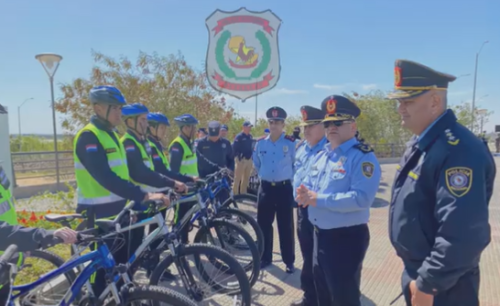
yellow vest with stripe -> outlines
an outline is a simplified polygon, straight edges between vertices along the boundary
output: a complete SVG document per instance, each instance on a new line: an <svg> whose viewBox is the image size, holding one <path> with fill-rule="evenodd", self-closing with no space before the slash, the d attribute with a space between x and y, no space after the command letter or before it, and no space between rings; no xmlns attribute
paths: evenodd
<svg viewBox="0 0 500 306"><path fill-rule="evenodd" d="M117 142L110 136L108 132L97 128L93 123L89 123L77 133L74 142L74 157L75 175L77 184L78 204L91 205L107 204L123 200L123 198L111 192L98 183L89 173L81 163L76 153L76 145L81 134L86 131L92 132L97 138L99 142L103 147L106 153L110 169L123 180L130 180L125 151L121 142ZM87 150L92 149L91 144L87 146ZM113 132L117 140L119 136L114 132Z"/></svg>
<svg viewBox="0 0 500 306"><path fill-rule="evenodd" d="M183 157L179 173L184 175L191 176L198 176L197 156L196 155L186 143L182 137L178 136L172 142L169 146L169 151L174 143L178 143L182 146L183 150Z"/></svg>
<svg viewBox="0 0 500 306"><path fill-rule="evenodd" d="M150 145L150 146L155 148L160 158L167 169L170 169L169 163L167 157L166 157L164 152L158 148L158 147L153 141L149 140L148 141Z"/></svg>
<svg viewBox="0 0 500 306"><path fill-rule="evenodd" d="M143 163L147 167L151 170L154 171L154 167L151 156L147 151L143 144L136 140L133 136L126 132L120 140L123 146L125 140L130 140L134 142L137 147L140 151ZM154 193L161 192L169 189L167 188L169 187L162 188L158 188L150 186L145 185L137 182L131 179L132 182L137 185L141 187L141 189L145 192L149 192ZM149 144L149 140L145 143Z"/></svg>
<svg viewBox="0 0 500 306"><path fill-rule="evenodd" d="M10 185L10 181L8 179L4 170L0 165L0 221L5 222L10 225L18 225L17 216L15 209L14 203L14 199L9 189ZM19 259L17 263L18 267L22 265L23 259L22 253L19 253ZM0 255L4 252L0 251ZM0 288L2 287L0 284Z"/></svg>

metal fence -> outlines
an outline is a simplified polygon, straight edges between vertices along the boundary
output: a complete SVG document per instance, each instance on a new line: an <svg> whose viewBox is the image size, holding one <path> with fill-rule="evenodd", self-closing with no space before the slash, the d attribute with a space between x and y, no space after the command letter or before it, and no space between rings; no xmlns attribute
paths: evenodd
<svg viewBox="0 0 500 306"><path fill-rule="evenodd" d="M46 151L44 152L20 152L12 153L12 161L14 173L14 186L25 186L47 184L57 182L56 160L54 151ZM58 151L59 171L59 181L65 182L74 180L74 163L72 151ZM373 147L378 158L392 158L402 156L405 148L404 145L390 144L374 144Z"/></svg>

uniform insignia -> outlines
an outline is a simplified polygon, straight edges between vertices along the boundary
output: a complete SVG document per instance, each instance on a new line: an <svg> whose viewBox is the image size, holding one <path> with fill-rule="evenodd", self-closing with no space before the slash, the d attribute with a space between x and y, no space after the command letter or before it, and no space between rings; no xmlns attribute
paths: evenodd
<svg viewBox="0 0 500 306"><path fill-rule="evenodd" d="M347 159L347 157L345 156L341 156L339 159L339 163L344 164L345 164L345 163Z"/></svg>
<svg viewBox="0 0 500 306"><path fill-rule="evenodd" d="M307 113L303 108L301 111L302 119L304 122L307 120Z"/></svg>
<svg viewBox="0 0 500 306"><path fill-rule="evenodd" d="M447 138L449 144L452 145L456 145L458 144L460 140L456 138L453 134L450 129L446 129L445 132L445 134Z"/></svg>
<svg viewBox="0 0 500 306"><path fill-rule="evenodd" d="M401 73L401 67L395 67L395 87L400 87L402 82Z"/></svg>
<svg viewBox="0 0 500 306"><path fill-rule="evenodd" d="M117 151L116 148L109 148L104 151L108 154L113 153Z"/></svg>
<svg viewBox="0 0 500 306"><path fill-rule="evenodd" d="M337 102L335 99L332 98L328 100L326 104L326 109L328 114L334 114L336 110L336 106Z"/></svg>
<svg viewBox="0 0 500 306"><path fill-rule="evenodd" d="M361 151L366 154L367 153L373 152L374 151L372 147L367 144L363 143L358 143L358 144L354 146L359 149Z"/></svg>
<svg viewBox="0 0 500 306"><path fill-rule="evenodd" d="M96 152L97 150L97 145L93 144L90 144L85 146L87 152Z"/></svg>
<svg viewBox="0 0 500 306"><path fill-rule="evenodd" d="M286 153L288 152L288 146L283 146L283 152Z"/></svg>
<svg viewBox="0 0 500 306"><path fill-rule="evenodd" d="M129 152L135 151L135 146L131 145L127 146L126 145L125 150Z"/></svg>
<svg viewBox="0 0 500 306"><path fill-rule="evenodd" d="M273 117L277 117L278 115L278 111L276 110L272 110L272 115Z"/></svg>
<svg viewBox="0 0 500 306"><path fill-rule="evenodd" d="M362 165L362 172L365 177L370 178L373 176L374 170L375 167L373 163L369 162L363 162Z"/></svg>
<svg viewBox="0 0 500 306"><path fill-rule="evenodd" d="M284 138L293 142L295 142L295 138L294 137L289 135L285 135L285 137Z"/></svg>
<svg viewBox="0 0 500 306"><path fill-rule="evenodd" d="M152 156L154 160L161 160L161 157L157 154L155 154Z"/></svg>
<svg viewBox="0 0 500 306"><path fill-rule="evenodd" d="M472 183L473 175L473 171L471 168L463 167L454 167L446 170L445 173L446 184L448 189L450 193L457 197L461 197L468 193L471 187Z"/></svg>

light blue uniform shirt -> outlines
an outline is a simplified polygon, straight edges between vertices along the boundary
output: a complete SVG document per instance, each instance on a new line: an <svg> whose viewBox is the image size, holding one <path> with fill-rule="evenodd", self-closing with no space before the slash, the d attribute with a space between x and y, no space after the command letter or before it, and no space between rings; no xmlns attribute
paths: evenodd
<svg viewBox="0 0 500 306"><path fill-rule="evenodd" d="M252 154L253 163L260 179L269 182L279 182L293 179L295 155L295 142L283 133L274 143L271 139L269 135L262 139L258 140L255 145L253 155Z"/></svg>
<svg viewBox="0 0 500 306"><path fill-rule="evenodd" d="M316 155L304 180L304 184L308 189L317 193L317 207L308 206L309 221L320 229L331 229L365 224L369 222L370 208L378 190L381 177L381 169L374 152L366 153L355 147L359 142L354 137L332 150L329 144L325 145L325 149L321 151Z"/></svg>
<svg viewBox="0 0 500 306"><path fill-rule="evenodd" d="M442 117L449 111L447 110L433 122L418 136L417 135L417 140L418 140L424 137L425 135L441 118Z"/></svg>
<svg viewBox="0 0 500 306"><path fill-rule="evenodd" d="M295 173L293 181L294 185L294 199L296 196L296 190L300 185L304 179L307 174L314 156L321 150L322 150L327 142L326 137L323 137L316 145L312 147L305 141L300 144L296 149L296 154L294 168L295 166Z"/></svg>

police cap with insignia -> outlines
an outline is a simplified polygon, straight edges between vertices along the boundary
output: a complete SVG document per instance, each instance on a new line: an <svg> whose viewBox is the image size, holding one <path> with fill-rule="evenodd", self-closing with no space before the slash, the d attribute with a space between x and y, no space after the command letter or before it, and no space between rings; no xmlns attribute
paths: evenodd
<svg viewBox="0 0 500 306"><path fill-rule="evenodd" d="M302 121L299 126L307 126L314 125L320 123L324 120L325 116L325 112L322 110L311 106L305 105L300 108L300 110L302 117Z"/></svg>
<svg viewBox="0 0 500 306"><path fill-rule="evenodd" d="M222 124L221 126L221 130L228 131L228 126L226 124Z"/></svg>
<svg viewBox="0 0 500 306"><path fill-rule="evenodd" d="M202 132L206 134L207 134L206 129L204 128L200 128L199 127L198 132Z"/></svg>
<svg viewBox="0 0 500 306"><path fill-rule="evenodd" d="M286 119L287 115L286 111L283 109L279 107L271 107L271 108L267 110L266 115L267 119L270 120L279 120L283 121Z"/></svg>
<svg viewBox="0 0 500 306"><path fill-rule="evenodd" d="M321 105L321 109L324 113L324 118L321 122L339 121L337 122L348 121L352 121L356 119L360 115L361 111L357 105L349 99L343 96L337 95L331 95L324 99Z"/></svg>
<svg viewBox="0 0 500 306"><path fill-rule="evenodd" d="M402 99L413 98L421 95L430 90L447 90L449 83L455 81L456 77L452 75L436 71L422 64L407 60L396 60L394 72L395 79L394 83L395 91L389 94L387 98L394 99Z"/></svg>
<svg viewBox="0 0 500 306"><path fill-rule="evenodd" d="M221 126L220 122L216 121L212 121L208 123L208 136L219 136Z"/></svg>

